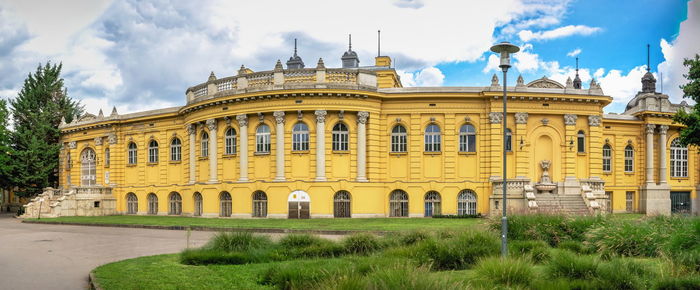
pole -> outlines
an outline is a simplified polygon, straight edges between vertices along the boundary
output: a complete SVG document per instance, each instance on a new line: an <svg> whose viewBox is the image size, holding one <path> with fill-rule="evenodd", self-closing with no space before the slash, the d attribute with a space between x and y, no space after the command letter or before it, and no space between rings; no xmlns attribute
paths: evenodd
<svg viewBox="0 0 700 290"><path fill-rule="evenodd" d="M507 257L508 248L507 247L507 200L507 155L506 151L507 141L507 81L507 67L503 67L503 114L502 118L503 122L503 167L502 190L502 239L501 254L503 258Z"/></svg>

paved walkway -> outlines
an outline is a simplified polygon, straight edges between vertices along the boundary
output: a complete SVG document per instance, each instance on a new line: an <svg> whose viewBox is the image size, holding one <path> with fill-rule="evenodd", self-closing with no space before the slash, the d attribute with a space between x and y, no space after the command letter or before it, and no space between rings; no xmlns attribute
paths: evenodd
<svg viewBox="0 0 700 290"><path fill-rule="evenodd" d="M87 278L90 271L101 264L142 256L177 252L185 248L187 243L185 231L122 228L34 224L25 224L9 215L0 215L0 289L86 289L88 285ZM199 246L205 243L214 232L191 232L190 246Z"/></svg>

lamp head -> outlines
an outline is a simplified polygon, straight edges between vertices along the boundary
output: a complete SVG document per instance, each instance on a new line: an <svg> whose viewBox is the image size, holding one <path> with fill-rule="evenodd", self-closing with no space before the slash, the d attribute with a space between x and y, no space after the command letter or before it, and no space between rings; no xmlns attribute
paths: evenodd
<svg viewBox="0 0 700 290"><path fill-rule="evenodd" d="M506 71L510 66L510 54L518 52L521 49L517 46L505 41L498 44L494 45L490 48L491 51L500 54L500 63L499 67Z"/></svg>

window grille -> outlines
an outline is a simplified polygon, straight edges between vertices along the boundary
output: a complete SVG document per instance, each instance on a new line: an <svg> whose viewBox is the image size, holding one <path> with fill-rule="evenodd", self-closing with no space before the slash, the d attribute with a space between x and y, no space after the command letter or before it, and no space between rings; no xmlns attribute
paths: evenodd
<svg viewBox="0 0 700 290"><path fill-rule="evenodd" d="M267 215L267 196L264 192L260 191L256 191L253 196L253 217L266 217Z"/></svg>
<svg viewBox="0 0 700 290"><path fill-rule="evenodd" d="M194 208L193 215L196 216L201 216L203 211L203 200L202 195L198 192L196 192L193 197L194 203Z"/></svg>
<svg viewBox="0 0 700 290"><path fill-rule="evenodd" d="M338 191L334 197L334 217L339 218L347 218L351 217L351 202L350 193L346 191Z"/></svg>
<svg viewBox="0 0 700 290"><path fill-rule="evenodd" d="M625 154L624 164L624 168L625 172L633 172L634 170L634 165L633 167L634 161L634 151L632 146L630 145L629 145L625 147L624 156Z"/></svg>
<svg viewBox="0 0 700 290"><path fill-rule="evenodd" d="M688 151L687 147L682 146L679 139L675 138L672 142L670 148L670 152L671 156L670 161L671 177L688 177L687 167L688 165Z"/></svg>
<svg viewBox="0 0 700 290"><path fill-rule="evenodd" d="M256 133L256 152L259 153L269 153L270 151L270 128L266 124L262 124L257 128Z"/></svg>
<svg viewBox="0 0 700 290"><path fill-rule="evenodd" d="M181 215L182 213L182 199L180 194L176 192L174 192L170 194L169 201L169 215Z"/></svg>
<svg viewBox="0 0 700 290"><path fill-rule="evenodd" d="M602 168L604 172L611 172L612 156L612 150L610 145L607 144L603 146L603 160Z"/></svg>
<svg viewBox="0 0 700 290"><path fill-rule="evenodd" d="M138 200L137 196L133 193L128 193L127 196L127 214L137 214L138 212Z"/></svg>
<svg viewBox="0 0 700 290"><path fill-rule="evenodd" d="M148 162L151 163L157 163L158 161L158 145L157 141L153 140L152 139L149 143L149 149L148 147L149 157Z"/></svg>
<svg viewBox="0 0 700 290"><path fill-rule="evenodd" d="M337 123L332 130L332 151L349 151L349 131L347 127L344 123Z"/></svg>
<svg viewBox="0 0 700 290"><path fill-rule="evenodd" d="M208 133L202 131L201 138L200 153L201 157L208 157L209 149L209 138Z"/></svg>
<svg viewBox="0 0 700 290"><path fill-rule="evenodd" d="M294 125L292 132L292 151L309 151L309 131L308 127L305 123L299 122Z"/></svg>
<svg viewBox="0 0 700 290"><path fill-rule="evenodd" d="M408 196L406 192L401 190L394 190L390 196L390 217L408 217Z"/></svg>
<svg viewBox="0 0 700 290"><path fill-rule="evenodd" d="M458 215L477 215L477 203L476 194L471 190L462 190L458 196Z"/></svg>
<svg viewBox="0 0 700 290"><path fill-rule="evenodd" d="M425 196L424 202L425 210L425 216L427 217L431 217L434 215L440 215L441 213L441 198L439 193L435 191L429 191Z"/></svg>
<svg viewBox="0 0 700 290"><path fill-rule="evenodd" d="M223 217L230 217L232 214L232 198L230 194L229 193L224 191L220 195L220 216Z"/></svg>
<svg viewBox="0 0 700 290"><path fill-rule="evenodd" d="M95 152L90 148L86 148L81 155L81 186L94 186L96 183L96 171Z"/></svg>
<svg viewBox="0 0 700 290"><path fill-rule="evenodd" d="M393 127L391 135L391 152L407 152L407 132L404 126L400 125L397 125Z"/></svg>
<svg viewBox="0 0 700 290"><path fill-rule="evenodd" d="M148 214L151 215L157 215L158 211L158 200L157 196L153 193L150 193L147 198L148 204Z"/></svg>
<svg viewBox="0 0 700 290"><path fill-rule="evenodd" d="M171 143L171 153L170 160L173 161L181 161L182 144L179 138L174 138Z"/></svg>
<svg viewBox="0 0 700 290"><path fill-rule="evenodd" d="M133 142L131 142L128 146L128 164L132 165L137 163L137 145Z"/></svg>
<svg viewBox="0 0 700 290"><path fill-rule="evenodd" d="M236 133L235 129L231 128L229 128L225 133L225 154L228 155L232 155L236 153Z"/></svg>
<svg viewBox="0 0 700 290"><path fill-rule="evenodd" d="M426 126L425 135L425 152L441 152L441 140L440 129L438 125L433 124Z"/></svg>
<svg viewBox="0 0 700 290"><path fill-rule="evenodd" d="M577 137L577 152L580 153L585 153L585 134L583 131L579 131Z"/></svg>

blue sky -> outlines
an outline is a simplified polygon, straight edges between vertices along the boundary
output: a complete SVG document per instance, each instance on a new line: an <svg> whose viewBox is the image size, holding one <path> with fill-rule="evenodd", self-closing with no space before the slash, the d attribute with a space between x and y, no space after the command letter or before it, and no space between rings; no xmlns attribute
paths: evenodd
<svg viewBox="0 0 700 290"><path fill-rule="evenodd" d="M511 81L521 73L527 82L544 76L563 82L574 74L574 55L579 56L584 88L593 77L600 83L605 93L614 97L614 102L605 109L609 112L621 112L627 102L641 88L640 79L646 68L646 44L651 44L651 66L654 73L663 72L664 91L675 102L681 102L681 92L677 87L684 82L682 60L700 52L700 0L631 0L627 1L577 0L501 0L479 1L415 0L356 0L350 5L325 0L255 1L75 0L42 2L38 0L0 0L0 89L0 98L15 98L25 76L43 62L62 62L69 95L82 100L89 112L108 111L115 105L121 113L183 105L185 88L205 81L211 70L221 77L233 75L242 64L255 70L271 70L278 58L284 61L291 55L293 39L299 38L299 52L308 66L313 66L321 56L329 67L340 66L340 57L347 48L347 34L353 33L353 49L359 53L362 65L371 65L376 54L376 29L382 29L382 53L393 58L405 86L487 86L495 69L495 56L487 50L493 43L508 40L524 49L515 56ZM35 9L38 4L46 9Z"/></svg>

